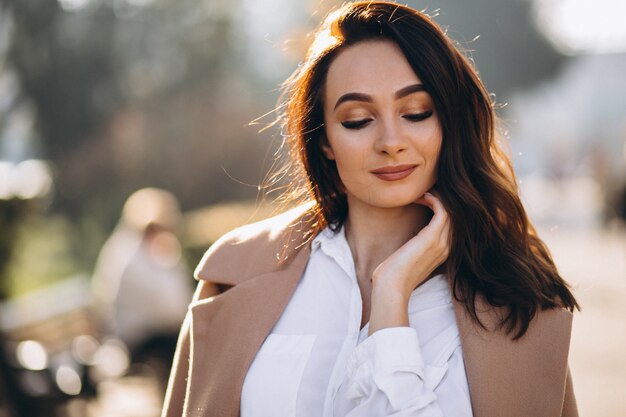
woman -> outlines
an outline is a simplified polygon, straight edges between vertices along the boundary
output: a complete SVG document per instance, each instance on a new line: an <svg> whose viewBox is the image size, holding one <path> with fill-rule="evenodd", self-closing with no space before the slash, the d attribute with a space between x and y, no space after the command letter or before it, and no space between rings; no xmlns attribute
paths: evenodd
<svg viewBox="0 0 626 417"><path fill-rule="evenodd" d="M182 329L163 416L382 416L576 416L577 410L567 364L572 312L578 305L527 218L519 198L512 170L495 137L495 116L488 95L472 67L429 17L408 7L386 2L355 2L344 6L325 19L303 63L286 84L283 122L294 164L289 171L306 180L301 187L313 201L283 215L230 232L211 247L196 271L200 284Z"/></svg>

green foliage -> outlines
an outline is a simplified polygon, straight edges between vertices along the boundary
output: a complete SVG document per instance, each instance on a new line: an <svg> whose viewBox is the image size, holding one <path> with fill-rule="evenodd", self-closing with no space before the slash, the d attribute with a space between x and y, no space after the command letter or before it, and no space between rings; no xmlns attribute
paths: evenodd
<svg viewBox="0 0 626 417"><path fill-rule="evenodd" d="M66 278L81 272L80 261L76 258L73 243L76 234L75 230L68 218L59 215L50 217L34 216L24 220L16 229L12 258L6 270L6 274L9 297L16 297Z"/></svg>

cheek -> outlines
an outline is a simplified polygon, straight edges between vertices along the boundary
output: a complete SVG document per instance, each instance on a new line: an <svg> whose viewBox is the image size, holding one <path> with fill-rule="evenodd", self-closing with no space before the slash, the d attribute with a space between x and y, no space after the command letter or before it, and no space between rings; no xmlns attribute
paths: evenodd
<svg viewBox="0 0 626 417"><path fill-rule="evenodd" d="M422 148L423 155L434 162L438 160L442 145L442 136L441 131L438 126L434 126L427 132L423 132L422 136L425 140L422 142L421 150Z"/></svg>
<svg viewBox="0 0 626 417"><path fill-rule="evenodd" d="M366 161L368 153L364 147L359 145L358 141L338 141L333 147L333 151L338 169L345 174L348 174L363 169L367 165Z"/></svg>
<svg viewBox="0 0 626 417"><path fill-rule="evenodd" d="M337 129L329 129L328 134L328 149L325 154L335 160L339 169L343 168L347 170L363 165L366 152L364 145L363 135L359 135L352 132L348 132Z"/></svg>

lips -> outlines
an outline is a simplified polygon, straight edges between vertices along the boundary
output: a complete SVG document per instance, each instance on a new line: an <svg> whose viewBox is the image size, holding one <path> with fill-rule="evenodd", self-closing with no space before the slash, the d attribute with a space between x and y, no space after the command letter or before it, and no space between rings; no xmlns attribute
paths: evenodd
<svg viewBox="0 0 626 417"><path fill-rule="evenodd" d="M388 166L379 168L371 171L371 173L375 175L380 179L386 181L396 181L401 180L407 177L416 169L417 165L409 164L404 165Z"/></svg>

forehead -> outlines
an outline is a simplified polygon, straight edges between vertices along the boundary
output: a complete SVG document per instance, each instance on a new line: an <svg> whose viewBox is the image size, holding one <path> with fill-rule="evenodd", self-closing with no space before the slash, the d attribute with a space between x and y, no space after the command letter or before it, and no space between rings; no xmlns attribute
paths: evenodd
<svg viewBox="0 0 626 417"><path fill-rule="evenodd" d="M418 77L415 73L401 50L396 44L390 41L376 41L364 41L348 47L340 52L330 65L327 73L325 87L325 95L330 100L348 92L356 92L374 95L383 94L392 94L396 91L411 84L421 83Z"/></svg>

